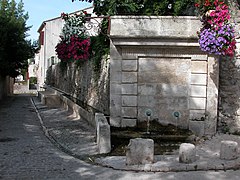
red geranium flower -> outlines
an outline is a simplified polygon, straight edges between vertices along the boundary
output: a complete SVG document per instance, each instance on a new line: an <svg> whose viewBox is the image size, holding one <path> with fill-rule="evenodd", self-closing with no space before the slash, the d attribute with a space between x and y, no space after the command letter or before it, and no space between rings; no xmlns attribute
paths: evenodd
<svg viewBox="0 0 240 180"><path fill-rule="evenodd" d="M206 6L210 6L211 4L209 0L206 0L204 5Z"/></svg>
<svg viewBox="0 0 240 180"><path fill-rule="evenodd" d="M200 4L199 3L195 3L195 7L200 7Z"/></svg>

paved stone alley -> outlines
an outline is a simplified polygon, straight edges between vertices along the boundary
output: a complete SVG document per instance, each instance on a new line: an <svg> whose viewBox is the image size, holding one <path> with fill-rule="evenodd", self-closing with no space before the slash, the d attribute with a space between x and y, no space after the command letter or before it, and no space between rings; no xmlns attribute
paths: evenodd
<svg viewBox="0 0 240 180"><path fill-rule="evenodd" d="M240 178L240 171L222 171L214 172L216 171L198 172L184 172L178 173L174 172L168 173L151 173L127 171L119 171L108 168L92 165L68 155L63 152L50 142L43 133L40 123L34 108L31 102L31 97L29 96L18 95L10 97L8 99L1 101L0 108L0 179L70 179L86 179L93 180L97 179L110 180L116 180L120 179L129 180L136 179L140 180L149 179L158 179L171 180L175 179L180 180L189 180L187 179L196 180L211 180L216 179L220 180L225 179L232 180L230 179L236 180Z"/></svg>

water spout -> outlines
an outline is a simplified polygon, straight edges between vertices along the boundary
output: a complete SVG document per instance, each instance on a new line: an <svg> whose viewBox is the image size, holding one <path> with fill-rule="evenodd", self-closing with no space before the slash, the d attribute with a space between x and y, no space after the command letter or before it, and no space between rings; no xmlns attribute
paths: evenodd
<svg viewBox="0 0 240 180"><path fill-rule="evenodd" d="M176 111L173 113L173 115L176 120L176 124L175 122L176 126L176 132L178 129L178 122L181 115L180 112Z"/></svg>
<svg viewBox="0 0 240 180"><path fill-rule="evenodd" d="M150 121L152 114L152 110L149 109L145 111L145 115L147 116L147 130L146 134L150 134L150 130L149 132L150 126Z"/></svg>
<svg viewBox="0 0 240 180"><path fill-rule="evenodd" d="M147 119L147 132L145 133L150 134L149 130L150 124L150 120L151 116L148 116Z"/></svg>

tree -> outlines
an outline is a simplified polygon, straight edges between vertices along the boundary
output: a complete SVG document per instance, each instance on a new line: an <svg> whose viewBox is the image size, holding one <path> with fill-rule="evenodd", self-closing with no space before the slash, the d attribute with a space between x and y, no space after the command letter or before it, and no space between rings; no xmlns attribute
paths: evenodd
<svg viewBox="0 0 240 180"><path fill-rule="evenodd" d="M10 0L0 0L0 58L0 76L8 76L15 77L21 73L21 69L25 69L29 66L27 60L32 57L33 57L34 53L34 48L31 41L26 39L27 37L27 31L31 28L26 26L26 22L28 19L28 14L24 12L24 5L22 1L17 4L14 0L8 1Z"/></svg>
<svg viewBox="0 0 240 180"><path fill-rule="evenodd" d="M195 8L194 6L195 0L78 0L81 1L85 1L91 3L93 3L94 7L94 12L98 15L151 15L176 15L174 16L181 15L194 15ZM72 0L72 2L76 1L77 0Z"/></svg>

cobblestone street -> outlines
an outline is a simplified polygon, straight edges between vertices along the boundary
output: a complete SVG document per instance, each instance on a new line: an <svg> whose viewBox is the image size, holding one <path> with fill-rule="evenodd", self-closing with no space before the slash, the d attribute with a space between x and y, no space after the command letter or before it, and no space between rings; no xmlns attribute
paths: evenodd
<svg viewBox="0 0 240 180"><path fill-rule="evenodd" d="M158 179L171 180L175 179L180 180L186 180L190 179L193 180L228 179L235 180L239 179L240 173L239 171L222 171L216 172L212 171L202 172L188 172L154 173L112 170L114 169L89 164L66 154L60 150L47 139L42 130L40 123L33 106L31 103L31 97L18 95L10 97L8 99L1 101L0 108L0 179L61 179L86 179L93 180L97 179L112 180L120 179L125 180L139 180Z"/></svg>
<svg viewBox="0 0 240 180"><path fill-rule="evenodd" d="M66 154L53 145L45 136L42 130L34 108L31 103L29 96L22 96L14 96L2 101L0 107L0 179L58 179L122 179L120 178L127 179L131 179L135 177L139 179L136 173L128 173L101 167L93 166ZM142 177L144 180L144 175Z"/></svg>
<svg viewBox="0 0 240 180"><path fill-rule="evenodd" d="M7 179L32 179L46 179L50 178L61 179L69 178L72 179L81 177L77 171L80 161L64 154L54 147L45 137L39 125L39 122L30 101L30 98L22 96L12 97L0 105L0 157L1 161L0 170L0 178Z"/></svg>

